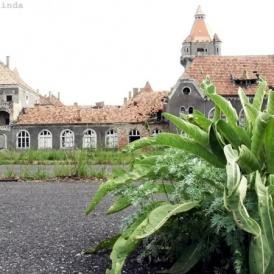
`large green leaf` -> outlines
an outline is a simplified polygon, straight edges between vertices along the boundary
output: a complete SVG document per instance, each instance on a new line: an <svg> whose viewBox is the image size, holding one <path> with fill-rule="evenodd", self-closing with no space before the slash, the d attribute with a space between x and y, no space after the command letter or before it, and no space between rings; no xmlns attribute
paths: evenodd
<svg viewBox="0 0 274 274"><path fill-rule="evenodd" d="M140 242L140 240L135 239L134 235L135 235L134 231L135 231L138 226L139 226L152 210L164 204L165 203L161 201L157 201L150 204L144 208L142 212L138 217L122 234L117 240L113 246L113 248L110 256L112 261L112 266L111 270L107 270L105 274L121 274L123 266L127 257L137 248Z"/></svg>
<svg viewBox="0 0 274 274"><path fill-rule="evenodd" d="M243 145L239 147L239 157L237 161L241 169L246 173L250 173L261 169L260 163L256 157L250 149Z"/></svg>
<svg viewBox="0 0 274 274"><path fill-rule="evenodd" d="M190 202L185 202L181 204L177 204L173 205L168 203L162 205L153 210L148 216L137 228L134 233L134 238L137 239L142 239L147 237L151 235L161 228L172 216L188 211L195 207L199 206L199 202L195 201L188 201Z"/></svg>
<svg viewBox="0 0 274 274"><path fill-rule="evenodd" d="M239 87L238 93L245 115L249 127L249 131L251 132L253 125L255 121L257 115L256 114L256 109L252 108L248 98L245 94L243 90L240 88Z"/></svg>
<svg viewBox="0 0 274 274"><path fill-rule="evenodd" d="M274 91L272 90L270 90L269 93L267 104L267 112L272 115L274 115Z"/></svg>
<svg viewBox="0 0 274 274"><path fill-rule="evenodd" d="M168 113L164 113L163 116L168 120L174 124L177 128L184 132L192 138L198 143L206 147L208 146L208 136L206 132L199 127L183 119Z"/></svg>
<svg viewBox="0 0 274 274"><path fill-rule="evenodd" d="M269 114L260 112L257 118L256 118L252 133L251 142L251 150L258 159L260 159L260 155L262 147L263 147L263 143L265 132L270 116Z"/></svg>
<svg viewBox="0 0 274 274"><path fill-rule="evenodd" d="M97 245L93 247L86 249L82 252L85 254L94 254L101 250L110 249L111 249L117 240L121 235L122 234L118 234L104 240Z"/></svg>
<svg viewBox="0 0 274 274"><path fill-rule="evenodd" d="M210 126L209 133L209 143L211 150L218 158L221 162L225 164L226 162L225 155L224 157L223 145L221 141L219 135L218 137L218 133L216 129L215 123L214 123Z"/></svg>
<svg viewBox="0 0 274 274"><path fill-rule="evenodd" d="M267 87L267 82L265 80L261 79L260 80L258 86L257 86L255 94L252 105L257 111L261 111Z"/></svg>
<svg viewBox="0 0 274 274"><path fill-rule="evenodd" d="M269 173L274 174L274 118L272 115L267 125L265 135L265 147L264 151L265 153L265 157L267 169Z"/></svg>
<svg viewBox="0 0 274 274"><path fill-rule="evenodd" d="M273 259L274 261L274 209L272 197L269 191L269 187L267 187L263 184L262 179L258 171L256 174L255 187L255 189L257 194L258 202L258 210L260 218L263 235L264 235L267 241L268 247L267 245L264 251L265 255L265 256ZM273 262L270 264L274 266ZM270 254L265 254L268 252Z"/></svg>
<svg viewBox="0 0 274 274"><path fill-rule="evenodd" d="M167 271L163 273L176 274L184 274L189 272L202 258L204 254L204 250L202 249L206 246L205 245L204 241L200 241L199 243L193 244L188 247L185 248L178 259L175 263L175 264Z"/></svg>
<svg viewBox="0 0 274 274"><path fill-rule="evenodd" d="M154 165L157 158L156 156L150 156L138 161L138 163L134 165L134 167L132 171L126 173L126 172L122 175L116 178L113 178L102 184L97 191L90 202L86 210L86 214L88 214L94 210L95 208L108 193L116 189L117 189L126 184L142 178L143 177L148 175L152 170L153 165Z"/></svg>
<svg viewBox="0 0 274 274"><path fill-rule="evenodd" d="M173 190L174 192L174 186L170 184L156 183L149 183L151 182L145 184L145 186L151 190L147 193L149 194L144 193L143 192L142 197L145 197L152 194L161 194L159 193L167 194L172 193ZM126 195L124 196L120 196L113 204L108 210L107 213L110 214L116 213L130 206L131 206L134 201L132 196Z"/></svg>
<svg viewBox="0 0 274 274"><path fill-rule="evenodd" d="M161 133L154 137L153 138L153 143L149 141L145 142L141 139L136 141L129 145L129 147L135 149L137 146L139 150L139 148L148 146L153 145L164 146L176 148L186 151L204 159L213 165L217 167L224 168L225 164L219 161L219 160L216 156L203 146L199 144L191 139L187 137L180 136L176 134L170 133Z"/></svg>
<svg viewBox="0 0 274 274"><path fill-rule="evenodd" d="M244 144L249 147L250 145L250 139L247 132L246 133L245 129L236 125L233 125L233 126L223 120L219 120L216 125L218 131L235 149L237 148L241 145Z"/></svg>
<svg viewBox="0 0 274 274"><path fill-rule="evenodd" d="M187 116L188 120L192 123L194 123L199 126L199 127L207 132L209 128L210 124L211 126L211 121L205 117L205 116L202 112L195 110L194 109L194 113Z"/></svg>

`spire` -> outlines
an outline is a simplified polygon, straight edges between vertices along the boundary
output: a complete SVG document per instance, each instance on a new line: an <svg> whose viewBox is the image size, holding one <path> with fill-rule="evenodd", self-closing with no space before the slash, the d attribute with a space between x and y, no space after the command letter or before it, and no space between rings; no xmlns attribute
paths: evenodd
<svg viewBox="0 0 274 274"><path fill-rule="evenodd" d="M204 19L205 18L205 14L202 10L201 5L199 5L196 11L195 15L195 19Z"/></svg>
<svg viewBox="0 0 274 274"><path fill-rule="evenodd" d="M213 39L212 35L209 30L204 19L205 19L205 14L202 10L201 6L199 5L195 14L195 20L193 25L191 31L190 35L185 39L185 42L211 42Z"/></svg>
<svg viewBox="0 0 274 274"><path fill-rule="evenodd" d="M143 89L143 91L150 92L154 91L153 90L149 82L150 81L147 81Z"/></svg>

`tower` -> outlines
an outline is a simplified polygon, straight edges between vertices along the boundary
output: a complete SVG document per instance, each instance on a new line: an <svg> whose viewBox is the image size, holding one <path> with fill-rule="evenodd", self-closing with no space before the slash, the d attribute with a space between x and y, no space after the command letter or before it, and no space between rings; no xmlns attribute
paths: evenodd
<svg viewBox="0 0 274 274"><path fill-rule="evenodd" d="M184 41L182 47L181 52L181 56L180 60L182 65L186 68L192 61L196 56L217 55L221 55L221 41L216 33L214 34L211 33L208 28L205 21L205 14L202 10L199 5L195 14L195 19L190 33Z"/></svg>

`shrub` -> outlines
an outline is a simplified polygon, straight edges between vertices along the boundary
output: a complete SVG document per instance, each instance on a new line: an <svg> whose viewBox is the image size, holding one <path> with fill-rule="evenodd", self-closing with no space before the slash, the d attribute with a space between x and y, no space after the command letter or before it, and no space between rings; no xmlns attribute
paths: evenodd
<svg viewBox="0 0 274 274"><path fill-rule="evenodd" d="M273 206L274 184L274 91L267 91L267 82L261 79L252 104L240 88L239 95L244 110L246 121L244 127L240 126L237 112L227 100L217 94L215 87L208 77L203 83L204 94L215 104L215 112L213 121L208 120L203 114L195 111L193 115L179 118L169 114L164 114L165 118L171 121L180 131L184 131L185 135L181 136L170 133L163 133L151 138L144 138L132 143L129 148L130 152L147 146L171 147L191 153L209 163L214 176L216 172L213 167L226 169L227 179L220 182L216 180L210 180L210 174L196 182L191 179L196 176L196 171L191 171L183 184L177 178L172 184L162 184L154 176L154 167L157 167L157 156L149 156L136 160L131 171L122 173L118 176L112 178L100 187L88 206L86 213L90 213L107 194L129 186L130 193L122 192L110 209L109 213L117 212L133 204L132 194L136 188L137 192L144 187L148 179L152 180L147 192L143 192L142 197L146 197L145 193L150 195L155 193L174 194L174 188L176 199L162 199L152 200L148 199L136 216L125 228L113 244L111 256L112 262L112 268L106 273L120 273L128 255L139 246L144 239L155 239L165 231L167 240L173 229L173 221L179 229L178 235L184 244L182 249L176 257L177 261L167 273L187 273L200 259L207 258L219 246L225 242L231 249L235 273L269 274L274 272L274 210ZM169 170L170 162L165 162L165 166L161 168L166 175L170 176ZM184 169L175 171L175 174L183 173ZM145 182L136 185L140 180ZM264 102L267 96L266 108ZM172 253L176 253L173 246ZM196 166L201 167L198 161ZM226 120L221 119L224 115Z"/></svg>

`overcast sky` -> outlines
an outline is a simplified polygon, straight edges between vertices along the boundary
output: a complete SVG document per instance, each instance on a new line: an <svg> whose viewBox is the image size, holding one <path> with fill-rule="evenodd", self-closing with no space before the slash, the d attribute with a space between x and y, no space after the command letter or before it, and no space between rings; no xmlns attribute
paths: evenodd
<svg viewBox="0 0 274 274"><path fill-rule="evenodd" d="M16 1L0 1L0 23L1 27L0 58L4 61L6 55L10 55L12 68L17 67L22 78L35 89L39 89L43 95L49 91L54 93L61 92L61 98L67 105L77 101L81 104L93 104L98 101L104 101L108 104L121 104L124 98L133 87L142 87L148 79L155 90L166 90L173 86L184 70L179 63L181 44L189 33L193 22L196 8L200 3L207 15L206 20L212 31L217 33L223 42L222 49L223 55L274 54L273 16L274 2L270 0L253 1L249 0L233 0L227 1L205 0L196 1L176 0L46 0L19 0L17 5L22 4L24 8L10 9L2 7L8 3L16 3Z"/></svg>

